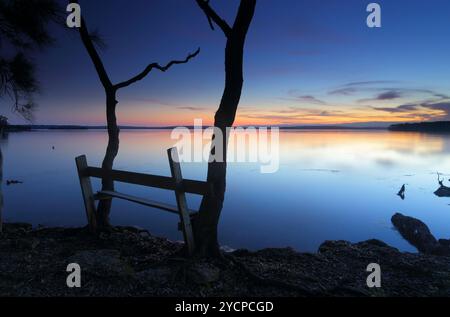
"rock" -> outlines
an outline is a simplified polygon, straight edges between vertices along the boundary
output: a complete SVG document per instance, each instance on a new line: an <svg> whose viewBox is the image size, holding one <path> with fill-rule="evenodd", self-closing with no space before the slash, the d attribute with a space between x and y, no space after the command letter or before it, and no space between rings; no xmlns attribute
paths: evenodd
<svg viewBox="0 0 450 317"><path fill-rule="evenodd" d="M440 244L437 240L431 233L427 225L418 219L406 216L399 213L396 213L391 220L393 224L405 240L409 242L418 249L419 252L427 254L435 254L439 255L450 254L450 248L444 244Z"/></svg>
<svg viewBox="0 0 450 317"><path fill-rule="evenodd" d="M450 247L450 239L439 239L439 243L440 245Z"/></svg>
<svg viewBox="0 0 450 317"><path fill-rule="evenodd" d="M155 286L155 284L159 286L168 285L173 279L174 274L170 268L171 267L160 267L158 268L151 268L137 273L135 276L143 286L144 285L148 287Z"/></svg>
<svg viewBox="0 0 450 317"><path fill-rule="evenodd" d="M434 193L436 196L441 197L450 197L450 188L445 186L441 184L441 185Z"/></svg>
<svg viewBox="0 0 450 317"><path fill-rule="evenodd" d="M332 253L336 251L334 250L341 249L350 249L352 245L351 244L350 242L340 240L334 241L327 240L321 244L318 249L319 254L320 253L325 253L330 252Z"/></svg>
<svg viewBox="0 0 450 317"><path fill-rule="evenodd" d="M190 266L187 270L186 274L189 280L199 285L209 284L216 281L220 279L220 269L211 263L203 262L197 262Z"/></svg>
<svg viewBox="0 0 450 317"><path fill-rule="evenodd" d="M143 231L139 232L139 235L143 238L150 238L151 236L151 234L147 231Z"/></svg>
<svg viewBox="0 0 450 317"><path fill-rule="evenodd" d="M128 230L132 232L138 233L147 231L147 230L141 227L137 226L128 226L126 227L122 227L125 228L127 230Z"/></svg>
<svg viewBox="0 0 450 317"><path fill-rule="evenodd" d="M20 250L32 250L36 248L39 244L39 241L36 239L23 239L19 238L17 239L11 240L12 244L17 248Z"/></svg>
<svg viewBox="0 0 450 317"><path fill-rule="evenodd" d="M129 275L133 273L131 267L129 266L120 259L120 255L119 251L115 250L91 250L87 251L82 251L78 252L67 260L67 263L76 263L80 265L82 272L86 272L86 273L104 277L106 276L111 277L124 277Z"/></svg>
<svg viewBox="0 0 450 317"><path fill-rule="evenodd" d="M251 254L251 252L247 249L238 249L233 252L232 251L232 255L239 256L237 257L242 256L247 256Z"/></svg>
<svg viewBox="0 0 450 317"><path fill-rule="evenodd" d="M35 230L37 232L46 230L50 229L48 227L42 224L38 224Z"/></svg>
<svg viewBox="0 0 450 317"><path fill-rule="evenodd" d="M32 226L31 224L23 223L4 223L3 225L3 229L5 232L6 233L24 233L31 232L32 230Z"/></svg>
<svg viewBox="0 0 450 317"><path fill-rule="evenodd" d="M370 239L360 243L362 244L366 244L374 246L383 247L390 247L389 245L382 241L377 239Z"/></svg>
<svg viewBox="0 0 450 317"><path fill-rule="evenodd" d="M237 250L235 249L234 249L228 246L224 245L222 246L220 246L220 250L226 253L231 253Z"/></svg>

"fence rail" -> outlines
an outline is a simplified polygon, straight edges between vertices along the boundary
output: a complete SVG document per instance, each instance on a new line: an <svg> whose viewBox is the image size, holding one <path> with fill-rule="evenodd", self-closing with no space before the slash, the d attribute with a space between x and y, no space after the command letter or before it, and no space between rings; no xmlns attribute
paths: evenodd
<svg viewBox="0 0 450 317"><path fill-rule="evenodd" d="M96 178L110 177L114 181L157 188L169 190L175 190L176 186L172 177L161 176L117 170L106 171L101 168L88 166L85 171L85 175ZM186 193L198 194L199 195L205 195L209 193L210 188L206 182L193 180L183 179L183 188Z"/></svg>
<svg viewBox="0 0 450 317"><path fill-rule="evenodd" d="M97 229L96 220L96 210L95 201L107 199L120 199L169 212L178 214L180 218L180 224L188 252L191 256L195 249L194 237L191 222L191 214L196 212L188 209L186 197L186 193L201 195L207 195L212 193L212 186L206 182L194 180L183 179L177 149L173 147L167 151L168 155L170 169L172 177L147 174L116 170L106 170L96 167L88 166L87 159L85 155L80 156L76 158L76 162L80 183L87 218L90 230L94 233ZM137 197L115 191L99 191L95 193L92 188L91 178L107 178L119 182L144 186L174 191L177 204L176 206L144 198Z"/></svg>

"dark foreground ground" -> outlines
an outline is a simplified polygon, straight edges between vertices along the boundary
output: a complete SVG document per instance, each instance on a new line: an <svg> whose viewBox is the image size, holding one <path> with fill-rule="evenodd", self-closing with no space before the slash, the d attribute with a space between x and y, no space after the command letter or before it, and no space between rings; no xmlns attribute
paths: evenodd
<svg viewBox="0 0 450 317"><path fill-rule="evenodd" d="M147 231L136 228L120 227L109 233L103 233L98 236L89 235L84 229L51 228L34 230L27 224L6 224L0 239L0 296L450 296L450 257L418 254L402 253L380 241L371 240L355 244L343 241L328 241L322 244L317 253L298 253L291 249L266 249L255 252L240 250L230 253L221 261L211 261L188 260L178 255L183 245L150 235ZM366 286L366 278L370 273L365 271L367 266L371 262L380 263L382 272L382 288L370 289ZM77 263L81 266L82 288L70 289L66 285L68 263Z"/></svg>

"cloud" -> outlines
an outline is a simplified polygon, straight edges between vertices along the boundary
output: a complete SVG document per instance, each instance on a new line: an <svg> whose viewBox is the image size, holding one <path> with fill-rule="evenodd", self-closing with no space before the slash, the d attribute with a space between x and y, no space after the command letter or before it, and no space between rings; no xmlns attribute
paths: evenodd
<svg viewBox="0 0 450 317"><path fill-rule="evenodd" d="M436 110L444 112L443 113L441 119L444 120L450 120L450 102L439 102L441 103L427 104L422 106L424 107L432 110Z"/></svg>
<svg viewBox="0 0 450 317"><path fill-rule="evenodd" d="M327 117L330 116L334 116L338 114L340 114L343 112L339 111L332 111L324 110L319 113L319 116Z"/></svg>
<svg viewBox="0 0 450 317"><path fill-rule="evenodd" d="M295 107L289 107L288 109L284 109L277 111L278 113L285 114L295 114L299 112L300 110L299 108Z"/></svg>
<svg viewBox="0 0 450 317"><path fill-rule="evenodd" d="M438 93L434 93L434 96L438 98L445 99L450 99L450 96L443 94Z"/></svg>
<svg viewBox="0 0 450 317"><path fill-rule="evenodd" d="M379 101L394 100L402 97L402 93L400 91L396 90L387 90L381 93L380 93L373 98L364 99L360 99L358 102L377 101Z"/></svg>
<svg viewBox="0 0 450 317"><path fill-rule="evenodd" d="M397 81L379 80L374 80L372 81L366 81L352 82L344 84L329 92L327 93L330 95L342 95L347 96L352 95L360 91L367 90L371 90L374 88L369 86L371 86L385 84L399 83Z"/></svg>
<svg viewBox="0 0 450 317"><path fill-rule="evenodd" d="M395 107L371 107L372 109L386 112L393 113L401 113L406 112L417 111L420 107L421 106L410 104L404 104L406 105L402 105Z"/></svg>
<svg viewBox="0 0 450 317"><path fill-rule="evenodd" d="M180 106L182 107L178 107L176 108L182 110L199 111L203 111L207 109L203 107L184 106Z"/></svg>
<svg viewBox="0 0 450 317"><path fill-rule="evenodd" d="M387 112L393 114L403 114L417 117L423 120L450 120L450 102L438 102L436 103L426 103L408 104L400 105L396 107L371 107L372 109L380 111Z"/></svg>
<svg viewBox="0 0 450 317"><path fill-rule="evenodd" d="M345 84L341 87L349 87L362 86L366 86L383 84L398 83L398 81L384 80L375 80L371 81L368 81L352 82Z"/></svg>
<svg viewBox="0 0 450 317"><path fill-rule="evenodd" d="M391 100L400 98L402 95L400 92L393 90L389 91L387 91L378 95L375 99L378 100Z"/></svg>
<svg viewBox="0 0 450 317"><path fill-rule="evenodd" d="M341 88L329 92L328 94L331 95L342 95L347 96L352 95L358 91L354 88Z"/></svg>
<svg viewBox="0 0 450 317"><path fill-rule="evenodd" d="M339 110L331 110L311 109L307 109L296 107L290 107L285 109L269 111L262 113L249 113L241 114L240 117L251 119L255 119L274 120L280 123L287 123L303 121L313 119L317 119L321 117L326 117L341 116L345 114L345 113Z"/></svg>
<svg viewBox="0 0 450 317"><path fill-rule="evenodd" d="M297 100L311 103L323 105L327 103L323 101L316 98L316 97L309 95L303 95L305 96L300 96L296 98Z"/></svg>
<svg viewBox="0 0 450 317"><path fill-rule="evenodd" d="M280 99L286 100L299 102L303 103L307 103L321 105L325 105L328 103L324 101L319 99L312 95L297 95L298 91L299 90L293 89L289 90L288 94L292 96L290 97L285 97Z"/></svg>
<svg viewBox="0 0 450 317"><path fill-rule="evenodd" d="M372 81L363 81L346 83L328 92L328 95L338 95L345 96L373 94L373 97L367 97L356 100L357 103L372 102L377 102L390 101L402 98L420 98L422 99L421 103L435 103L439 101L445 101L450 99L450 96L427 88L415 87L411 88L394 85L388 85L386 84L401 83L397 81L385 80L374 80Z"/></svg>

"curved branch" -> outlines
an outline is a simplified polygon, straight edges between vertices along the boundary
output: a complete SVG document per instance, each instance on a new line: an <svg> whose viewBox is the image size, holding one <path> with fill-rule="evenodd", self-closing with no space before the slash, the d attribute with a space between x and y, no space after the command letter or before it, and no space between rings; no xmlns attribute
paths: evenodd
<svg viewBox="0 0 450 317"><path fill-rule="evenodd" d="M211 29L214 30L214 26L212 22L216 23L221 29L226 36L229 36L232 30L231 28L224 19L223 19L211 8L209 4L209 0L196 0L197 3L201 9L202 9L206 16L210 25Z"/></svg>
<svg viewBox="0 0 450 317"><path fill-rule="evenodd" d="M161 71L161 72L165 72L171 67L176 64L184 64L189 62L189 60L197 56L200 52L200 48L198 48L196 52L193 53L188 55L185 60L179 61L175 60L170 62L166 65L165 66L161 66L157 63L153 63L148 65L141 73L134 77L126 81L113 85L116 90L129 86L134 83L141 80L147 76L153 69L157 69Z"/></svg>

